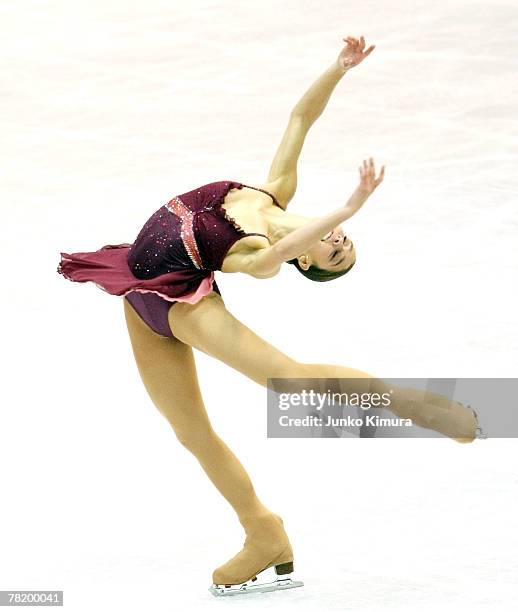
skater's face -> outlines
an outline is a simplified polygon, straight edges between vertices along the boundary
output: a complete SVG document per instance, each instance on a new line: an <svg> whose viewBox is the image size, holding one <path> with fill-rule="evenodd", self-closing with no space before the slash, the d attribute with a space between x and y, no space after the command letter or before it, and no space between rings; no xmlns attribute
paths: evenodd
<svg viewBox="0 0 518 612"><path fill-rule="evenodd" d="M342 271L350 267L355 261L356 255L353 243L345 234L342 226L338 226L321 239L318 243L309 249L299 260L299 265L304 269L308 269L311 264L321 269L332 271Z"/></svg>

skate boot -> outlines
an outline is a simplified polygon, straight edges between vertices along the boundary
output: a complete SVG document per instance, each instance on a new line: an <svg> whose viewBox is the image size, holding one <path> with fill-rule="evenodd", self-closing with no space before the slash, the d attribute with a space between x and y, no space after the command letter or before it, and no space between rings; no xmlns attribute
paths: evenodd
<svg viewBox="0 0 518 612"><path fill-rule="evenodd" d="M218 568L213 573L213 584L209 591L216 596L243 594L255 592L264 592L303 586L303 582L292 580L293 564L293 550L285 532L282 519L277 515L272 513L258 518L252 527L248 530L243 549L226 563ZM275 574L268 582L258 581L257 575L270 568L274 568Z"/></svg>

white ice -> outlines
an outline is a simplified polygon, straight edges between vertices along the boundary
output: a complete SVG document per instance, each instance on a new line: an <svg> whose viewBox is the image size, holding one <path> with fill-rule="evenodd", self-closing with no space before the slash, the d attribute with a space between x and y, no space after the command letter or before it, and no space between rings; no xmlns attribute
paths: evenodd
<svg viewBox="0 0 518 612"><path fill-rule="evenodd" d="M336 59L346 35L363 36L377 49L339 83L323 115L310 130L300 159L298 192L290 205L294 212L317 216L344 204L357 182L360 162L370 156L386 168L385 182L347 226L359 252L357 265L348 276L330 284L309 283L288 266L279 276L262 282L240 274L217 276L228 309L267 341L300 361L345 364L382 376L514 377L518 360L516 275L517 265L518 4L513 0L494 3L457 0L419 1L223 1L22 0L1 2L2 280L3 399L1 413L0 589L63 589L66 610L82 611L243 609L376 611L381 610L514 610L517 598L516 440L492 439L464 446L448 440L275 440L266 438L266 390L223 364L196 352L200 383L214 426L248 469L262 501L283 516L294 547L297 574L306 587L221 603L208 594L212 570L240 550L244 536L233 512L149 400L138 374L124 323L122 301L91 285L72 284L56 273L60 252L86 251L133 240L147 217L173 196L217 179L264 183L291 109L313 81Z"/></svg>

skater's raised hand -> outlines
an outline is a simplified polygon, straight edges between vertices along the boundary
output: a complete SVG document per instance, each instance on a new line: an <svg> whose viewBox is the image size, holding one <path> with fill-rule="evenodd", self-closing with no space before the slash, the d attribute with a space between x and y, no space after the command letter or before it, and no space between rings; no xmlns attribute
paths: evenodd
<svg viewBox="0 0 518 612"><path fill-rule="evenodd" d="M384 176L385 166L382 166L379 176L376 178L375 166L374 163L373 158L369 158L369 161L363 160L363 165L359 167L360 177L360 183L357 189L359 192L363 192L368 198L383 180Z"/></svg>
<svg viewBox="0 0 518 612"><path fill-rule="evenodd" d="M349 37L342 39L347 43L343 50L340 53L337 59L337 63L341 70L346 71L362 62L372 51L376 45L372 45L364 52L365 44L365 40L362 35L359 40L351 36L347 36Z"/></svg>
<svg viewBox="0 0 518 612"><path fill-rule="evenodd" d="M346 207L351 211L351 215L358 211L363 205L373 192L383 180L384 176L385 166L382 166L379 176L376 178L375 168L373 159L369 157L369 161L363 160L363 165L359 167L360 175L360 183L346 203Z"/></svg>

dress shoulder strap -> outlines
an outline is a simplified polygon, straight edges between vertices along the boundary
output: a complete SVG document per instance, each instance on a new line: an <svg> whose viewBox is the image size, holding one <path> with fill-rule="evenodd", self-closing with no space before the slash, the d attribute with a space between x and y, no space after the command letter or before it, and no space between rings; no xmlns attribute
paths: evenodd
<svg viewBox="0 0 518 612"><path fill-rule="evenodd" d="M282 209L282 207L274 196L269 192L263 189L244 184L242 184L243 187L247 187L256 190L260 191L270 196L275 204L276 205L280 208Z"/></svg>

